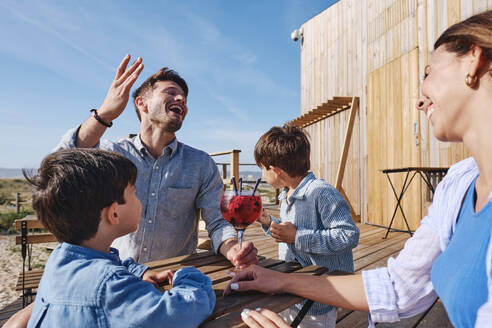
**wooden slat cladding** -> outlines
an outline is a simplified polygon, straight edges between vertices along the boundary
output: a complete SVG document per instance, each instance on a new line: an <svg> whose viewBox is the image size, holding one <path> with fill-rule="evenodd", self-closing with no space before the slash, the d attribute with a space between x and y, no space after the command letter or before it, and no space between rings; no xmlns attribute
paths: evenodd
<svg viewBox="0 0 492 328"><path fill-rule="evenodd" d="M491 0L341 0L302 25L303 41L300 47L301 59L301 114L297 121L311 137L311 164L313 173L335 185L337 167L344 141L343 136L349 117L345 111L329 116L333 105L329 105L337 96L360 97L360 110L355 120L353 134L348 156L343 186L351 203L363 222L388 225L396 202L391 189L380 169L408 166L446 167L469 156L461 143L444 143L437 141L425 115L414 108L419 96L424 68L429 61L434 41L449 26L476 13L492 8ZM430 202L429 193L420 181L415 180L402 201L412 229L417 228ZM405 227L399 212L394 222L397 229ZM401 188L402 177L396 179L396 188Z"/></svg>

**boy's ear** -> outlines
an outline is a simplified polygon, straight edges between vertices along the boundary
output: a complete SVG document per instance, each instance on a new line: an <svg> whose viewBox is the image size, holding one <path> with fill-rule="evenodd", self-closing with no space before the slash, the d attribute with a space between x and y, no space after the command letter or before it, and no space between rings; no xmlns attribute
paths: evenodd
<svg viewBox="0 0 492 328"><path fill-rule="evenodd" d="M280 175L284 172L282 169L275 166L270 166L269 169L271 169L275 174Z"/></svg>
<svg viewBox="0 0 492 328"><path fill-rule="evenodd" d="M118 216L117 211L118 204L117 202L113 202L113 203L105 208L101 211L102 219L105 219L109 224L114 225L119 224L120 220Z"/></svg>

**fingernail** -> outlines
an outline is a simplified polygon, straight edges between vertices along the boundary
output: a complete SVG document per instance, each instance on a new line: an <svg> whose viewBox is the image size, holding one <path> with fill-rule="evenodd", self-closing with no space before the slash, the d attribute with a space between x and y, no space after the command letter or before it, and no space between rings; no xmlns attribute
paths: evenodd
<svg viewBox="0 0 492 328"><path fill-rule="evenodd" d="M232 283L230 286L231 290L239 290L239 284L237 283Z"/></svg>
<svg viewBox="0 0 492 328"><path fill-rule="evenodd" d="M249 315L248 314L250 310L246 308L244 308L241 313L241 317L244 318L248 318Z"/></svg>

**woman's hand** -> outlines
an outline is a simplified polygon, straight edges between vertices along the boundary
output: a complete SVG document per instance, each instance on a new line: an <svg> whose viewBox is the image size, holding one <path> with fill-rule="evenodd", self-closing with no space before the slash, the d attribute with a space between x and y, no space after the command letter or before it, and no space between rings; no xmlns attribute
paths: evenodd
<svg viewBox="0 0 492 328"><path fill-rule="evenodd" d="M272 311L265 309L258 308L255 310L244 309L241 314L243 322L247 324L251 328L288 328L289 326L278 314Z"/></svg>
<svg viewBox="0 0 492 328"><path fill-rule="evenodd" d="M263 268L257 265L252 265L234 275L230 283L225 290L224 295L230 294L233 292L241 292L251 290L255 290L270 294L280 292L283 284L286 278L285 274L275 271Z"/></svg>

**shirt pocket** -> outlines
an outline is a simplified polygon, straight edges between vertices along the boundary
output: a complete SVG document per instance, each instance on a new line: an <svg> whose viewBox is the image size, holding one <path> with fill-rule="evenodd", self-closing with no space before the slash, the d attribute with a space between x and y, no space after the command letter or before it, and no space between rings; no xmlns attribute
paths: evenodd
<svg viewBox="0 0 492 328"><path fill-rule="evenodd" d="M165 201L166 203L165 205L168 209L169 214L171 215L173 219L180 219L186 215L192 215L195 210L195 204L196 192L191 188L183 188L169 187L166 193Z"/></svg>

